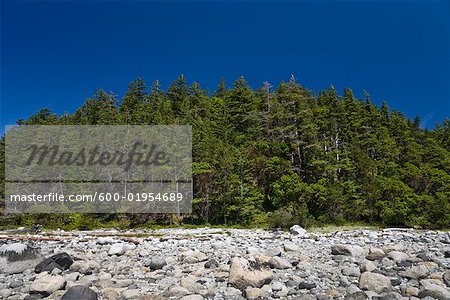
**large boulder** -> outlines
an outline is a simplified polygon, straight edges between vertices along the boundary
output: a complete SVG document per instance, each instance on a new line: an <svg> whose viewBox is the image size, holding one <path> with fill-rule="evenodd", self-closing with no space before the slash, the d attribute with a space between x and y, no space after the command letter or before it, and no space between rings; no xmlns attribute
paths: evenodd
<svg viewBox="0 0 450 300"><path fill-rule="evenodd" d="M5 244L0 247L0 273L11 274L21 273L28 269L32 269L42 260L42 256L39 250L33 247L23 243L13 243L11 244Z"/></svg>
<svg viewBox="0 0 450 300"><path fill-rule="evenodd" d="M359 287L360 289L372 291L378 293L389 292L392 288L391 282L389 278L383 275L377 273L365 272L363 273L362 273L359 279Z"/></svg>
<svg viewBox="0 0 450 300"><path fill-rule="evenodd" d="M304 230L301 226L297 225L295 225L290 228L290 233L294 235L296 235L300 237L304 237L306 234L307 233L305 229Z"/></svg>
<svg viewBox="0 0 450 300"><path fill-rule="evenodd" d="M67 291L60 300L96 300L99 298L98 297L97 293L88 287L83 285L76 285L67 290Z"/></svg>
<svg viewBox="0 0 450 300"><path fill-rule="evenodd" d="M73 259L67 253L63 252L64 253L59 253L47 258L40 263L35 267L35 271L36 273L40 273L46 271L51 271L55 268L57 268L61 270L68 270L73 263Z"/></svg>
<svg viewBox="0 0 450 300"><path fill-rule="evenodd" d="M262 287L262 286L271 282L273 278L273 274L271 270L260 266L256 266L252 267L248 261L242 258L235 257L231 259L231 265L229 274L228 283L232 286L237 288L241 290L245 290L248 286L258 288Z"/></svg>
<svg viewBox="0 0 450 300"><path fill-rule="evenodd" d="M364 249L362 247L355 245L334 245L332 246L331 247L331 253L334 255L340 255L356 257L364 257L365 253Z"/></svg>

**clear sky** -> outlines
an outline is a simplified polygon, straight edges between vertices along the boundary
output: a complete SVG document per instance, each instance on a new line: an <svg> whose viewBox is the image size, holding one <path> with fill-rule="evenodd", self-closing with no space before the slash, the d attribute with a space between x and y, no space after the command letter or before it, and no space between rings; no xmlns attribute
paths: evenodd
<svg viewBox="0 0 450 300"><path fill-rule="evenodd" d="M149 84L158 78L165 88L180 74L184 74L189 82L196 81L213 91L223 76L230 87L231 83L243 74L253 88L259 87L265 80L275 85L294 74L302 85L317 91L332 85L342 93L343 87L350 87L359 98L366 89L375 103L386 100L390 107L402 111L409 117L420 116L424 126L430 128L450 115L450 1L249 1L95 1L21 1L1 0L1 126L15 123L18 118L26 118L45 106L58 113L73 112L100 87L123 96L130 81L140 76Z"/></svg>

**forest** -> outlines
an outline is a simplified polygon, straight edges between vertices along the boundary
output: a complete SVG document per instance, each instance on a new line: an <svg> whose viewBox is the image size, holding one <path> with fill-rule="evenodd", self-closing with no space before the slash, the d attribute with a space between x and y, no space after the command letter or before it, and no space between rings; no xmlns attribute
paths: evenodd
<svg viewBox="0 0 450 300"><path fill-rule="evenodd" d="M202 225L235 226L249 226L281 228L297 224L306 227L328 224L362 223L375 225L423 228L450 228L450 118L430 129L423 128L419 117L412 119L393 109L384 101L380 108L372 102L368 93L364 92L364 99L357 99L348 87L340 94L333 87L317 92L305 88L293 78L275 87L266 82L259 88L253 90L242 76L228 88L223 79L214 92L202 89L198 83L188 83L181 74L165 91L157 80L149 86L140 78L132 82L122 99L111 93L100 89L73 113L58 115L45 108L26 119L16 121L21 125L57 125L190 124L193 130L193 167L194 189L193 212L185 215L135 214L72 214L50 215L40 214L0 215L0 226L30 226L38 223L45 226L86 229L105 226L126 227ZM4 200L4 154L5 140L3 136L0 148L0 198Z"/></svg>

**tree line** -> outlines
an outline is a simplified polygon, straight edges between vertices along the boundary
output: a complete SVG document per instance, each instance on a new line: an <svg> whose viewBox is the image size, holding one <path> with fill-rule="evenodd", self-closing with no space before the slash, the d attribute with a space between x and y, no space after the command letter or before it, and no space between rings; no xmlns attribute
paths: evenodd
<svg viewBox="0 0 450 300"><path fill-rule="evenodd" d="M3 216L0 225L25 225L38 222L63 226L88 227L94 224L121 224L126 227L159 224L204 224L283 227L298 224L306 227L326 223L360 222L390 226L415 226L425 228L450 228L450 118L430 130L422 128L420 118L410 119L400 112L389 108L385 102L378 108L365 91L363 99L357 99L347 87L340 96L333 87L317 93L301 86L294 78L275 87L266 82L259 89L252 89L242 76L229 88L222 79L214 94L202 89L198 83L188 84L181 74L165 92L157 80L148 88L143 80L139 78L132 82L123 98L119 100L115 95L100 89L72 114L57 115L45 108L25 120L20 119L17 123L27 125L89 125L190 124L193 129L193 166L194 188L193 214L180 216L148 214L126 215L56 215L52 216L26 215ZM1 188L0 197L4 198L4 138L0 147Z"/></svg>

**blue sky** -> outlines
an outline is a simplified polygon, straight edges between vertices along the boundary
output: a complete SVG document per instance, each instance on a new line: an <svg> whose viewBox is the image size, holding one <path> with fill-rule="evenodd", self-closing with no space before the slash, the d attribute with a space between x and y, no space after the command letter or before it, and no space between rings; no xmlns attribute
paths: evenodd
<svg viewBox="0 0 450 300"><path fill-rule="evenodd" d="M199 1L195 2L155 1L15 1L1 0L1 126L15 123L18 118L26 118L45 106L58 113L73 112L99 88L123 95L130 81L140 76L149 84L158 78L165 88L182 72L189 82L196 81L213 91L223 76L231 87L231 83L243 74L252 87L259 87L265 80L275 85L294 74L302 85L317 91L332 85L342 93L343 87L349 87L361 98L364 89L368 91L373 101L378 104L385 99L390 107L402 111L409 117L420 116L424 126L430 128L450 115L450 1Z"/></svg>

